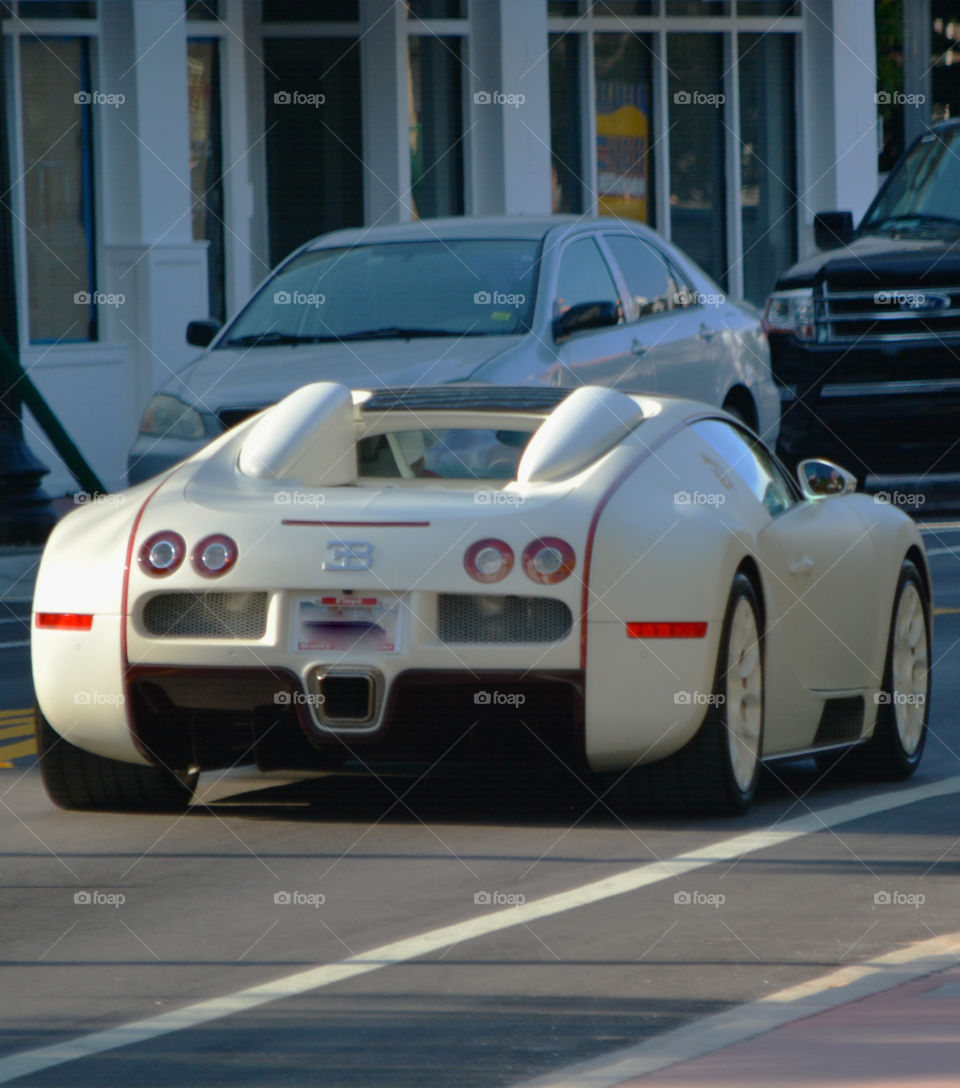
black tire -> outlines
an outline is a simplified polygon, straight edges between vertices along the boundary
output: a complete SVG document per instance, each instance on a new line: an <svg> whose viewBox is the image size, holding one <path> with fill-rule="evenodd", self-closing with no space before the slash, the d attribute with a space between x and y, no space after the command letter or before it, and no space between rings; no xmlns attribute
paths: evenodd
<svg viewBox="0 0 960 1088"><path fill-rule="evenodd" d="M49 798L60 808L71 810L117 810L151 812L182 811L189 805L198 775L180 775L164 768L126 763L95 755L77 747L56 733L37 708L35 715L35 727L41 776Z"/></svg>
<svg viewBox="0 0 960 1088"><path fill-rule="evenodd" d="M661 761L638 768L619 779L613 795L630 803L631 808L651 809L666 814L729 815L744 812L754 797L759 776L763 740L764 678L763 639L760 608L753 583L743 573L735 575L725 612L718 654L714 688L714 699L699 731L682 749ZM748 634L738 660L752 668L745 677L736 675L729 662L731 638L744 639L743 622L751 623L755 638ZM737 714L736 732L730 725L732 713Z"/></svg>
<svg viewBox="0 0 960 1088"><path fill-rule="evenodd" d="M863 774L871 778L885 780L905 779L913 774L920 762L926 742L930 699L930 603L918 570L913 561L905 560L902 564L895 594L876 725L871 741L850 755L856 756Z"/></svg>

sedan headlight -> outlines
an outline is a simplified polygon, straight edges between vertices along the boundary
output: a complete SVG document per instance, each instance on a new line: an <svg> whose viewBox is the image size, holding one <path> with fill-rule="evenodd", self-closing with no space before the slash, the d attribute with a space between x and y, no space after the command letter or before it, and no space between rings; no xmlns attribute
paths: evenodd
<svg viewBox="0 0 960 1088"><path fill-rule="evenodd" d="M799 340L810 341L815 338L815 319L812 287L776 292L770 295L767 301L763 321L764 330L769 334L791 333Z"/></svg>
<svg viewBox="0 0 960 1088"><path fill-rule="evenodd" d="M141 421L140 434L162 436L187 439L201 439L205 437L203 421L199 413L193 408L173 396L165 394L159 394L154 396L148 404Z"/></svg>

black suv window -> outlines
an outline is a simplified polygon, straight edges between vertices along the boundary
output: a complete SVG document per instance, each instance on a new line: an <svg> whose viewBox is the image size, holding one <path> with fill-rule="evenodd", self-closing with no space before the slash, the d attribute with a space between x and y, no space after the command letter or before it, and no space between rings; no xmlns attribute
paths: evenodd
<svg viewBox="0 0 960 1088"><path fill-rule="evenodd" d="M605 235L605 240L613 253L623 275L636 308L637 318L677 308L689 292L677 279L672 269L655 249L642 239L631 235Z"/></svg>
<svg viewBox="0 0 960 1088"><path fill-rule="evenodd" d="M960 129L952 128L939 133L931 133L914 146L904 161L892 175L876 205L863 225L863 229L871 229L896 220L914 218L960 223Z"/></svg>
<svg viewBox="0 0 960 1088"><path fill-rule="evenodd" d="M584 238L569 245L562 255L559 268L555 304L555 316L580 303L607 301L617 305L621 300L614 280L599 248L593 238Z"/></svg>

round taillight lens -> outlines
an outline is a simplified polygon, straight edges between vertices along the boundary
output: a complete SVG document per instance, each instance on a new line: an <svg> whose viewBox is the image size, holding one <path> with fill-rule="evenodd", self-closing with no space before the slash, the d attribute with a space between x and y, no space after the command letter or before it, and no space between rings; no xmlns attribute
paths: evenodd
<svg viewBox="0 0 960 1088"><path fill-rule="evenodd" d="M183 561L186 551L185 541L180 534L170 531L162 531L153 534L144 541L139 552L140 567L150 574L159 577L168 575L177 570Z"/></svg>
<svg viewBox="0 0 960 1088"><path fill-rule="evenodd" d="M221 534L215 534L203 538L195 547L192 554L192 564L197 572L208 577L220 576L230 570L236 562L238 551L236 543L228 536Z"/></svg>
<svg viewBox="0 0 960 1088"><path fill-rule="evenodd" d="M474 579L483 583L490 583L500 581L510 573L514 564L514 553L508 544L495 538L488 538L475 542L464 555L464 566L468 574Z"/></svg>
<svg viewBox="0 0 960 1088"><path fill-rule="evenodd" d="M554 584L564 580L574 571L576 560L573 548L562 539L554 537L544 537L533 541L525 548L522 557L523 568L528 577L541 584Z"/></svg>

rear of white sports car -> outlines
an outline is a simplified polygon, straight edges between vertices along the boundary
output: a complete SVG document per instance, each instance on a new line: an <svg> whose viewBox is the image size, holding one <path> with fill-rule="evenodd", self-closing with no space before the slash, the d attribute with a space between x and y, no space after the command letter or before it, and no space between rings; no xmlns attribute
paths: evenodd
<svg viewBox="0 0 960 1088"><path fill-rule="evenodd" d="M386 393L354 403L346 389L308 386L181 468L153 492L133 495L106 533L96 516L61 527L48 549L38 585L38 608L62 615L67 568L80 578L97 567L107 583L87 592L90 629L37 629L33 661L40 708L57 733L102 758L194 771L254 762L263 769L318 769L352 758L370 762L494 756L499 763L531 755L578 761L590 753L585 731L589 587L585 584L602 510L643 457L642 427L649 426L637 401L610 390L584 390L553 412L564 396L556 390L482 393L476 406L460 391L446 402L436 391L399 402ZM618 659L634 649L622 617L609 605L596 611L597 632L614 622L621 652L593 665L597 699L607 703L611 686L628 690L631 674ZM689 683L709 682L716 640L697 637L683 650L697 659ZM691 734L703 708L678 708ZM659 695L675 724L671 682ZM605 742L597 722L595 744L616 752L623 744ZM95 685L86 704L75 704L85 682ZM110 554L99 554L97 541L110 538Z"/></svg>

